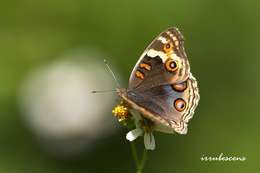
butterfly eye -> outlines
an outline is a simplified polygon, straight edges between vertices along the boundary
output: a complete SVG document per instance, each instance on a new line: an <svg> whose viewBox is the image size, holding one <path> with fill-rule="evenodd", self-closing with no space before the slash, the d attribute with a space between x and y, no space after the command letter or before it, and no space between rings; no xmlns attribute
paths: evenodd
<svg viewBox="0 0 260 173"><path fill-rule="evenodd" d="M163 48L166 53L170 52L171 50L172 52L173 47L173 43L169 42L163 45L165 46Z"/></svg>
<svg viewBox="0 0 260 173"><path fill-rule="evenodd" d="M171 72L173 72L177 70L178 66L177 62L172 59L168 58L170 59L166 60L165 65L167 70Z"/></svg>
<svg viewBox="0 0 260 173"><path fill-rule="evenodd" d="M174 106L177 111L182 112L186 107L186 103L183 99L179 98L174 101Z"/></svg>

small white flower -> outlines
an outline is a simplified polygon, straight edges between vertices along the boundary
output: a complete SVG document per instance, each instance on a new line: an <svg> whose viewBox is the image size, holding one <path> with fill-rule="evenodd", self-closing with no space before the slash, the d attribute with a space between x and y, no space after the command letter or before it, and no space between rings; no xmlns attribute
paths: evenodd
<svg viewBox="0 0 260 173"><path fill-rule="evenodd" d="M140 121L144 120L143 119L139 112L138 112L134 110L130 110L130 111L134 118L136 129L132 130L127 133L126 138L127 140L132 141L139 137L140 136L144 135L144 144L146 149L149 150L154 150L156 145L155 144L155 139L153 134L152 131L144 131L142 127L141 126Z"/></svg>
<svg viewBox="0 0 260 173"><path fill-rule="evenodd" d="M141 128L137 128L133 130L131 130L131 131L127 133L126 138L127 140L132 141L136 139L138 137L143 135L143 130Z"/></svg>
<svg viewBox="0 0 260 173"><path fill-rule="evenodd" d="M146 149L149 150L154 150L155 148L155 143L154 134L153 136L152 132L148 133L145 133L144 136L144 144Z"/></svg>

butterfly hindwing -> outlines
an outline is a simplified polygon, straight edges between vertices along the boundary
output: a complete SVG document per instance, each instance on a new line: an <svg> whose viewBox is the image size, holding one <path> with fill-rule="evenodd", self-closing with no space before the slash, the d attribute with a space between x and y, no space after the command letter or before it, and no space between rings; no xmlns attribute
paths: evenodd
<svg viewBox="0 0 260 173"><path fill-rule="evenodd" d="M137 106L135 106L146 118L154 120L155 123L159 123L172 128L177 132L181 134L187 134L187 122L193 117L194 111L198 104L199 98L197 83L196 79L190 74L189 78L185 81L181 83L175 84L162 85L151 88L147 90L135 90L133 91L129 90L126 97L128 101L129 100Z"/></svg>

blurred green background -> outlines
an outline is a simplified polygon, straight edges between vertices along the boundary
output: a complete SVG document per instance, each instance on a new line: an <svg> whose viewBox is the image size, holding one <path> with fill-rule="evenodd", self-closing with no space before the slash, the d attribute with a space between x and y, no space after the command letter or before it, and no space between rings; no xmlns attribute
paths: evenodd
<svg viewBox="0 0 260 173"><path fill-rule="evenodd" d="M156 35L168 27L173 26L179 27L186 39L185 44L186 52L190 61L192 71L199 82L201 100L193 118L189 124L189 131L186 136L178 135L155 134L157 146L156 151L150 152L145 172L155 173L162 172L166 173L183 172L246 172L259 170L259 122L260 118L259 101L259 91L260 83L259 79L260 65L259 37L260 25L260 1L226 0L188 0L184 1L164 0L159 1L121 0L100 1L74 0L48 0L42 1L22 0L1 1L0 10L0 153L0 172L7 173L50 172L54 173L99 172L134 172L134 165L131 157L128 143L125 139L125 131L121 131L102 141L90 152L85 153L76 159L59 159L49 155L38 145L33 136L23 123L17 103L17 92L26 75L32 70L44 64L51 62L68 50L89 45L94 46L107 53L111 65L117 68L126 84L132 68L144 49ZM243 162L203 162L199 160L202 155L215 156L221 153L228 156L244 156L248 159Z"/></svg>

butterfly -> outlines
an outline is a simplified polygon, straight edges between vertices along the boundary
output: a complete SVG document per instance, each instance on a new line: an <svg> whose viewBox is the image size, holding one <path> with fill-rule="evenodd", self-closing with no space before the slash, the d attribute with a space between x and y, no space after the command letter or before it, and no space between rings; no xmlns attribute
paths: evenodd
<svg viewBox="0 0 260 173"><path fill-rule="evenodd" d="M159 124L171 129L180 134L187 134L187 123L192 118L200 98L197 81L190 71L190 66L184 48L184 38L180 31L176 27L172 27L159 34L144 51L132 71L129 81L129 85L127 89L118 89L116 90L119 96L133 109L139 112L147 119L157 124Z"/></svg>

